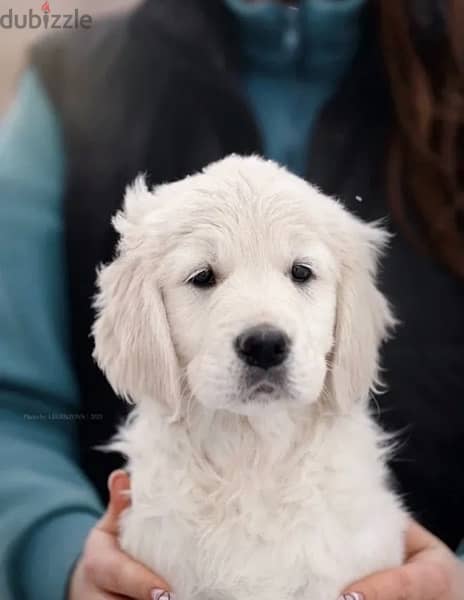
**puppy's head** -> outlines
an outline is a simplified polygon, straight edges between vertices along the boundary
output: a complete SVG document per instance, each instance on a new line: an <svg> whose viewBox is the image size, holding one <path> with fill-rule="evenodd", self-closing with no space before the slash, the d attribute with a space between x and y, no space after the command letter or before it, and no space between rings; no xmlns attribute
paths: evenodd
<svg viewBox="0 0 464 600"><path fill-rule="evenodd" d="M339 204L275 164L255 157L243 158L232 156L208 167L203 173L149 191L141 178L127 191L124 210L115 217L114 224L121 236L116 260L101 270L98 277L97 318L93 329L96 359L116 391L137 401L144 398L169 404L172 410L178 410L187 394L210 409L223 409L240 414L257 414L265 406L314 404L324 394L338 409L348 409L353 402L365 400L376 379L379 344L392 320L386 301L374 285L377 256L387 237L383 232L352 217Z"/></svg>

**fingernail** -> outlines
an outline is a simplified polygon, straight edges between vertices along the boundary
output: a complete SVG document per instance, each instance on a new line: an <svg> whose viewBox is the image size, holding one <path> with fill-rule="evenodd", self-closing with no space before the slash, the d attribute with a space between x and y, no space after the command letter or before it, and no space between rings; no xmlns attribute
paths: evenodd
<svg viewBox="0 0 464 600"><path fill-rule="evenodd" d="M161 589L156 588L151 591L151 594L152 600L175 600L175 595L171 592L166 591Z"/></svg>
<svg viewBox="0 0 464 600"><path fill-rule="evenodd" d="M117 469L112 472L109 476L107 482L108 491L112 492L110 491L114 484L117 488L119 484L120 485L121 478L127 479L127 473L122 469Z"/></svg>
<svg viewBox="0 0 464 600"><path fill-rule="evenodd" d="M357 592L350 592L352 593L347 593L341 596L340 596L338 600L365 600L365 598L364 594Z"/></svg>

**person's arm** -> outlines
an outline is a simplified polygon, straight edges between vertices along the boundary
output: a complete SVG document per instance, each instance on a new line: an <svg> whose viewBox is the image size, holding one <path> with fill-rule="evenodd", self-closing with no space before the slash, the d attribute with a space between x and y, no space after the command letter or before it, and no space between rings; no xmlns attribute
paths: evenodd
<svg viewBox="0 0 464 600"><path fill-rule="evenodd" d="M68 322L62 204L65 170L59 124L36 74L30 71L23 78L16 103L0 127L0 600L115 600L122 598L145 600L166 595L167 583L120 550L117 537L118 517L129 501L117 494L128 487L128 476L120 472L109 479L110 503L104 515L95 491L79 467L77 428L81 414L77 389L69 354Z"/></svg>
<svg viewBox="0 0 464 600"><path fill-rule="evenodd" d="M102 507L93 488L80 469L78 462L77 420L62 416L80 412L78 395L68 351L68 322L63 241L62 198L65 170L59 125L36 74L30 70L23 77L16 102L1 124L0 133L0 596L3 600L63 600L69 574L84 545L84 541L102 512Z"/></svg>

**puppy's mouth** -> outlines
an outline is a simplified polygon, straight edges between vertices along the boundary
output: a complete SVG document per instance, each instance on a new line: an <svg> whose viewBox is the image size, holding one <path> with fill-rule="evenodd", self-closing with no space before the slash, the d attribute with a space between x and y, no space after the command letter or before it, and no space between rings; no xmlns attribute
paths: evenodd
<svg viewBox="0 0 464 600"><path fill-rule="evenodd" d="M267 382L263 382L255 386L251 391L251 395L264 394L273 394L276 390L276 386L272 384Z"/></svg>
<svg viewBox="0 0 464 600"><path fill-rule="evenodd" d="M275 398L280 397L285 390L286 384L286 373L284 368L280 368L267 370L252 367L247 370L245 377L246 397L248 402L259 399L261 401L267 400L271 401Z"/></svg>

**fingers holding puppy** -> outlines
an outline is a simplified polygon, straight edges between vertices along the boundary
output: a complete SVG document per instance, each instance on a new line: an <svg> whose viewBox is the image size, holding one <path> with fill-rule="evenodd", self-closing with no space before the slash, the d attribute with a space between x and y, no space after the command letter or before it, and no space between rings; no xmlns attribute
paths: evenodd
<svg viewBox="0 0 464 600"><path fill-rule="evenodd" d="M384 571L374 574L350 586L351 592L347 591L339 600L462 600L464 587L464 562L459 560L441 541L415 522L411 521L408 528L406 538L406 559L405 564L398 568Z"/></svg>
<svg viewBox="0 0 464 600"><path fill-rule="evenodd" d="M76 566L70 581L68 600L114 600L119 599L148 600L168 597L169 588L166 582L141 564L131 558L120 549L117 538L119 516L130 503L128 492L130 487L129 477L124 471L120 470L113 473L109 479L110 500L106 512L89 534L82 554Z"/></svg>

